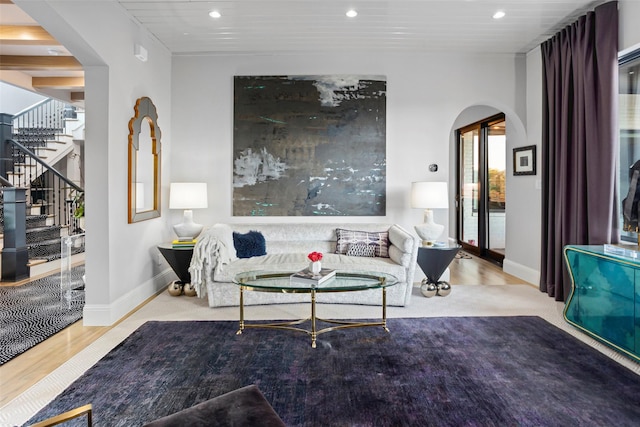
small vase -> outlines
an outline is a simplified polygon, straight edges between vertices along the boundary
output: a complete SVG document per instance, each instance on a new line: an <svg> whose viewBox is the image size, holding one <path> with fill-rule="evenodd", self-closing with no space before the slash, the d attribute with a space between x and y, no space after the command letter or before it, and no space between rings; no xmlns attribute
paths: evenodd
<svg viewBox="0 0 640 427"><path fill-rule="evenodd" d="M309 267L311 272L315 275L319 275L321 270L321 262L319 261L315 261L317 262L311 262Z"/></svg>

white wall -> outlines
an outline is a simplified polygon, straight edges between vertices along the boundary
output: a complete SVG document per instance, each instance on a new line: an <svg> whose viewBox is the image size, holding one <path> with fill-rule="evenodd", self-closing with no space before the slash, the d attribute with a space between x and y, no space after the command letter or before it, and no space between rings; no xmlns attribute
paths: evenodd
<svg viewBox="0 0 640 427"><path fill-rule="evenodd" d="M619 50L624 51L637 46L636 45L640 44L640 25L638 25L638 21L640 18L640 2L636 0L619 0L618 4L619 14Z"/></svg>
<svg viewBox="0 0 640 427"><path fill-rule="evenodd" d="M523 109L517 95L523 91L516 82L525 80L523 75L516 75L517 61L513 56L469 56L438 54L353 54L347 55L240 55L174 56L172 83L173 115L172 127L176 140L172 160L172 181L205 181L209 183L209 209L194 211L195 221L210 225L219 222L316 222L397 222L413 232L413 225L423 221L423 211L409 208L409 192L412 181L446 181L453 177L455 167L452 148L454 124L465 109L475 105L487 105L508 114L508 130L516 122L510 143L514 146L525 145L524 126L514 111ZM276 217L258 218L232 216L233 75L278 75L351 74L384 75L387 79L387 217ZM443 237L456 235L451 212L436 211L435 222L447 225ZM521 241L521 232L529 227L524 223L510 228L514 242ZM431 162L439 165L439 171L433 174L426 169ZM174 212L172 220L178 222L180 213Z"/></svg>
<svg viewBox="0 0 640 427"><path fill-rule="evenodd" d="M508 210L507 245L510 250L503 264L503 271L537 285L539 281L541 246L541 179L542 175L541 148L542 117L541 116L542 84L540 48L536 48L526 55L526 78L524 84L526 88L526 119L527 127L525 146L536 145L536 175L516 176L510 176L507 182L508 201L509 211ZM513 158L511 154L508 159L508 170L513 171Z"/></svg>
<svg viewBox="0 0 640 427"><path fill-rule="evenodd" d="M35 19L78 58L84 67L86 86L85 98L86 114L85 154L86 200L86 274L87 280L84 325L108 325L112 324L167 284L170 271L165 264L159 265L156 245L171 238L166 197L162 199L163 217L134 224L127 224L127 206L128 122L134 114L134 106L137 99L143 96L150 97L158 110L158 124L162 133L162 179L163 195L167 194L170 171L171 145L171 57L168 51L130 20L117 2L80 2L68 0L32 1L17 0L16 3ZM149 60L144 63L133 57L134 43L140 43L147 48Z"/></svg>

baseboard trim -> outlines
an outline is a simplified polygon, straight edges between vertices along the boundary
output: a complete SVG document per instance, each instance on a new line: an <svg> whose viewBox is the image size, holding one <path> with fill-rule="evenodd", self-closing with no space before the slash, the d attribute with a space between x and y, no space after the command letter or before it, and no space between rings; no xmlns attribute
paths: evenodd
<svg viewBox="0 0 640 427"><path fill-rule="evenodd" d="M539 282L540 277L540 273L539 271L523 265L512 261L505 258L503 261L503 271L508 274L512 275L521 279L529 283L537 286Z"/></svg>
<svg viewBox="0 0 640 427"><path fill-rule="evenodd" d="M116 300L109 304L85 304L83 311L83 326L111 326L128 314L146 300L156 294L175 278L175 273L169 268L163 271L146 282L128 292Z"/></svg>

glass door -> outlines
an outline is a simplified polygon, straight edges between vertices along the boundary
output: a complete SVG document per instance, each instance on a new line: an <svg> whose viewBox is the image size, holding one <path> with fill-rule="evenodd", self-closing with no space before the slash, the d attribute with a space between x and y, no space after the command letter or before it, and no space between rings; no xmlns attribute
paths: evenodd
<svg viewBox="0 0 640 427"><path fill-rule="evenodd" d="M487 219L488 224L487 235L487 243L486 248L489 252L490 257L500 261L504 258L506 226L506 201L505 197L506 191L506 142L505 123L504 118L489 124L487 130L488 193L487 196L488 200Z"/></svg>
<svg viewBox="0 0 640 427"><path fill-rule="evenodd" d="M501 114L458 130L458 192L456 196L458 240L465 250L475 254L501 263L504 257L506 222L506 136L504 115Z"/></svg>
<svg viewBox="0 0 640 427"><path fill-rule="evenodd" d="M479 254L479 221L478 221L480 198L480 190L479 179L480 175L479 164L479 126L460 130L459 146L460 152L460 184L458 201L459 217L459 240L465 249L475 253Z"/></svg>

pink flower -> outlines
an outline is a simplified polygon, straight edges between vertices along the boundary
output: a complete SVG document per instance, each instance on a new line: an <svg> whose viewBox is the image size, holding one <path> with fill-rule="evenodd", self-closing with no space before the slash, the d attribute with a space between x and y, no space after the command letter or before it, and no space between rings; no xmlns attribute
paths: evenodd
<svg viewBox="0 0 640 427"><path fill-rule="evenodd" d="M319 252L315 252L315 251L309 254L308 253L308 258L313 262L317 262L323 259L323 254Z"/></svg>

